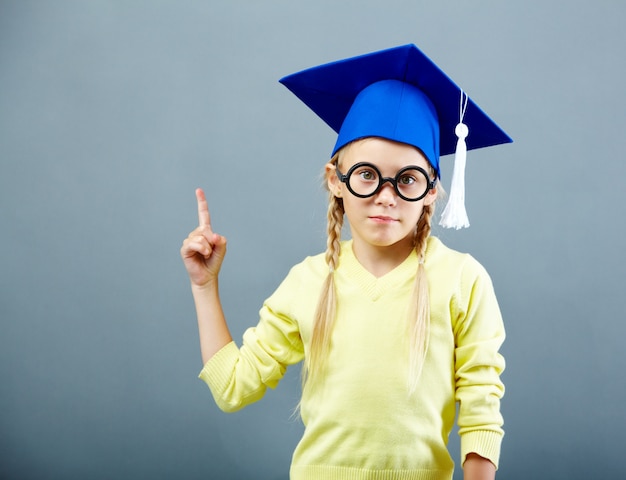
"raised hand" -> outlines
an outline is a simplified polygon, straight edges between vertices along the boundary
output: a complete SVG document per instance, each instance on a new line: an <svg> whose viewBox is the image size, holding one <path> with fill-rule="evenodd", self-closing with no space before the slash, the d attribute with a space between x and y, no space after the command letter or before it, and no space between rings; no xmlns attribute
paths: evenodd
<svg viewBox="0 0 626 480"><path fill-rule="evenodd" d="M214 233L211 227L210 216L205 195L202 189L198 188L196 194L198 209L199 225L184 241L181 250L181 255L192 284L198 286L204 286L217 279L226 251L226 238Z"/></svg>

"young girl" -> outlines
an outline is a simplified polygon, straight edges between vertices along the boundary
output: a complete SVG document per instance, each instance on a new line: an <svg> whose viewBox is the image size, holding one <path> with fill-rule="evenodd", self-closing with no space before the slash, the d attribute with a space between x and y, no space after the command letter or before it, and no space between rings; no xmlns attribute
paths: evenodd
<svg viewBox="0 0 626 480"><path fill-rule="evenodd" d="M290 473L291 479L452 479L454 465L446 447L457 404L462 463L466 479L494 479L503 433L499 405L504 389L499 377L505 363L498 350L504 339L504 329L490 279L480 264L469 255L455 252L430 235L433 212L439 192L439 156L458 150L450 201L463 199L462 170L465 150L512 141L473 102L412 44L312 68L280 80L340 134L324 174L329 192L327 251L297 264L270 298L264 302L257 327L246 330L241 349L232 341L219 300L218 274L226 252L226 239L213 232L204 192L197 189L199 225L183 243L181 254L190 277L196 307L204 368L199 376L209 385L217 405L225 411L235 411L261 398L267 387L275 388L289 366L304 360L300 412L306 430L294 453ZM462 203L445 209L443 222L456 227L467 224ZM340 240L344 215L350 226L351 240Z"/></svg>

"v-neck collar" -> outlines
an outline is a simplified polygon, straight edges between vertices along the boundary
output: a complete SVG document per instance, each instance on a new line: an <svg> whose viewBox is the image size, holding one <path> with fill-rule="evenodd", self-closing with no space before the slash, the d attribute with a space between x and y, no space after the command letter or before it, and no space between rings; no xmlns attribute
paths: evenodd
<svg viewBox="0 0 626 480"><path fill-rule="evenodd" d="M353 283L359 286L374 302L386 293L399 287L406 282L408 278L413 278L417 271L419 263L416 252L412 250L405 260L393 269L380 277L377 277L367 270L357 259L353 251L352 240L348 240L341 243L341 251L339 265L339 269L344 271L344 275Z"/></svg>

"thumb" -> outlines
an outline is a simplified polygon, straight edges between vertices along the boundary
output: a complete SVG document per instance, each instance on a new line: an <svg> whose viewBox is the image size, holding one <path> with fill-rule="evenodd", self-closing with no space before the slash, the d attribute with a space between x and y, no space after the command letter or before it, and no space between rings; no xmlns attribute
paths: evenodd
<svg viewBox="0 0 626 480"><path fill-rule="evenodd" d="M214 234L213 241L213 253L222 260L226 254L227 240L225 237L218 234Z"/></svg>

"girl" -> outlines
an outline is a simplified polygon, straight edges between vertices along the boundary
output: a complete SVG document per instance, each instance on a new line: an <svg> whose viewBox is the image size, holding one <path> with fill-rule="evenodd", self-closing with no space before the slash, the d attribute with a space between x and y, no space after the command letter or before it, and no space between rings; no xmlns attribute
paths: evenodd
<svg viewBox="0 0 626 480"><path fill-rule="evenodd" d="M270 298L263 304L258 325L245 331L241 349L232 341L219 300L218 274L226 252L226 239L213 232L204 191L197 189L199 225L183 243L181 254L190 277L197 315L204 368L199 376L209 385L218 407L233 412L261 398L267 387L275 388L288 366L304 360L300 413L306 429L292 457L291 479L452 479L454 465L446 446L459 402L458 422L465 479L495 479L503 433L499 405L504 389L499 377L505 364L498 350L504 339L504 328L488 273L471 256L455 252L430 235L433 212L439 192L439 156L456 150L461 169L465 150L512 141L473 102L412 44L309 69L280 80L340 134L324 174L329 194L327 251L297 264ZM458 227L467 224L462 203L445 208L443 223ZM462 172L456 164L450 201L462 199ZM349 223L352 239L340 240L344 215ZM466 123L472 131L465 145ZM451 134L457 124L458 141Z"/></svg>

